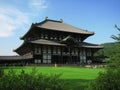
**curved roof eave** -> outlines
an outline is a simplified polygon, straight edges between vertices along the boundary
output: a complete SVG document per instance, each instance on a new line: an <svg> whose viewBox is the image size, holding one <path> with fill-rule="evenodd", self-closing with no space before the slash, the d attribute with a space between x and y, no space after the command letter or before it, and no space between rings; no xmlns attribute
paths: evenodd
<svg viewBox="0 0 120 90"><path fill-rule="evenodd" d="M34 26L34 24L32 23L28 31L21 37L20 38L20 39L24 39L25 36L31 31Z"/></svg>
<svg viewBox="0 0 120 90"><path fill-rule="evenodd" d="M94 35L94 32L88 33L79 33L75 32L65 31L55 29L51 29L38 26L35 26L35 27L43 29L55 31L64 32L72 33L79 34L90 35L88 36Z"/></svg>

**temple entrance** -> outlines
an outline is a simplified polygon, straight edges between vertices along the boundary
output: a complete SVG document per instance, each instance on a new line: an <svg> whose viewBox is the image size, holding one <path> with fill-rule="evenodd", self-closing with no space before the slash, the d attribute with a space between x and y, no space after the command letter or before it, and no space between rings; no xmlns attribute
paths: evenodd
<svg viewBox="0 0 120 90"><path fill-rule="evenodd" d="M66 64L70 63L70 57L68 56L63 56L63 63Z"/></svg>
<svg viewBox="0 0 120 90"><path fill-rule="evenodd" d="M79 63L79 59L78 56L72 56L72 61L71 59L72 63L73 64L78 64Z"/></svg>
<svg viewBox="0 0 120 90"><path fill-rule="evenodd" d="M79 60L77 56L69 56L65 55L61 57L62 56L56 55L52 55L52 63L55 64L55 63L58 64L78 64L79 62Z"/></svg>
<svg viewBox="0 0 120 90"><path fill-rule="evenodd" d="M72 60L70 58L72 57L65 55L67 56L62 56L62 57L59 55L52 55L52 63L55 64L55 63L58 64L67 64L72 63Z"/></svg>
<svg viewBox="0 0 120 90"><path fill-rule="evenodd" d="M61 56L59 55L52 55L52 63L55 64L56 63L57 64L61 64L62 62Z"/></svg>

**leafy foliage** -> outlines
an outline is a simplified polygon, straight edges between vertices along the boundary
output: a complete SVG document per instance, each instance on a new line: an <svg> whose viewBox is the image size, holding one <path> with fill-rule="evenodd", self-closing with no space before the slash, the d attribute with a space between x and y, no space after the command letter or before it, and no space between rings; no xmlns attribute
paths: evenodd
<svg viewBox="0 0 120 90"><path fill-rule="evenodd" d="M112 38L118 42L120 42L120 34L117 35L119 36L112 35L111 38ZM119 30L120 32L120 27L119 29L117 25L114 26L118 29L116 30Z"/></svg>
<svg viewBox="0 0 120 90"><path fill-rule="evenodd" d="M65 88L65 83L60 81L59 76L60 75L53 75L49 76L41 74L36 74L34 69L31 73L25 73L25 71L23 70L18 74L17 72L16 74L14 70L9 70L9 72L5 74L0 77L0 90L64 90Z"/></svg>
<svg viewBox="0 0 120 90"><path fill-rule="evenodd" d="M117 44L116 48L115 48L114 54L110 55L110 61L109 60L108 66L110 69L119 69L120 68L120 34L118 34L119 36L114 36L117 37L118 39L115 39L115 40L117 40L118 43ZM117 27L117 26L115 26L117 28L117 30L119 30L120 31L120 28ZM112 35L113 36L113 35ZM114 38L113 39L114 39Z"/></svg>
<svg viewBox="0 0 120 90"><path fill-rule="evenodd" d="M108 62L108 67L111 69L116 69L120 68L120 45L119 43L116 47L116 50L115 50L113 55L110 56L110 60Z"/></svg>
<svg viewBox="0 0 120 90"><path fill-rule="evenodd" d="M100 45L104 46L104 49L100 50L96 53L95 52L95 56L105 56L110 57L110 56L115 54L116 50L118 51L119 50L118 46L119 48L119 44L117 43L120 43L120 34L116 35L117 36L113 35L110 37L112 38L117 41L114 43L105 43ZM114 26L116 27L118 31L120 31L120 27L119 29L117 25Z"/></svg>
<svg viewBox="0 0 120 90"><path fill-rule="evenodd" d="M103 73L99 74L99 77L97 79L90 83L90 84L87 90L120 90L120 40L119 42L120 38L120 35L116 36L112 35L112 38L116 40L117 40L118 43L116 43L116 47L114 49L114 53L113 51L111 55L109 55L109 57L110 59L107 64L108 66L107 71L106 69L106 73ZM120 30L116 25L116 27L120 32Z"/></svg>
<svg viewBox="0 0 120 90"><path fill-rule="evenodd" d="M4 69L0 67L0 76L1 78L4 74Z"/></svg>
<svg viewBox="0 0 120 90"><path fill-rule="evenodd" d="M109 57L115 53L113 52L116 52L118 44L116 43L105 43L100 45L104 46L104 48L95 53L95 56L104 56Z"/></svg>
<svg viewBox="0 0 120 90"><path fill-rule="evenodd" d="M120 73L118 73L118 71L109 70L105 73L100 73L98 78L91 82L89 86L86 90L120 90Z"/></svg>

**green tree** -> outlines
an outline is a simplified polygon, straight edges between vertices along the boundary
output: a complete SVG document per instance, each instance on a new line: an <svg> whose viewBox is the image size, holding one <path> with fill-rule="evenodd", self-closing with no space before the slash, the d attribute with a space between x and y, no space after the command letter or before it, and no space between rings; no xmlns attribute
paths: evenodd
<svg viewBox="0 0 120 90"><path fill-rule="evenodd" d="M93 81L88 86L87 90L120 90L120 34L117 35L119 36L112 35L111 37L115 40L117 41L116 49L114 53L115 54L113 54L109 56L110 58L110 59L107 64L108 65L108 69L107 67L106 72L102 73L99 74L98 78L97 78ZM118 28L116 29L120 31L120 27L119 29L116 24L115 27Z"/></svg>
<svg viewBox="0 0 120 90"><path fill-rule="evenodd" d="M118 36L113 35L110 37L117 41L116 47L114 51L114 54L110 55L110 61L108 61L108 67L111 69L119 69L120 67L120 34L116 35ZM120 28L117 27L117 25L114 26L116 27L119 32L120 30Z"/></svg>
<svg viewBox="0 0 120 90"><path fill-rule="evenodd" d="M111 38L112 38L118 42L120 43L120 34L116 35L118 36L112 35ZM115 25L115 28L118 28L116 29L120 31L120 27L119 29L117 25Z"/></svg>

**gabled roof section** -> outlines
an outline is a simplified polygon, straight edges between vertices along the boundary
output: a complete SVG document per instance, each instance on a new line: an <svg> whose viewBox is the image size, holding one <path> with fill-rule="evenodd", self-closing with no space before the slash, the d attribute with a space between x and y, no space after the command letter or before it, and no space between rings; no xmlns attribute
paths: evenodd
<svg viewBox="0 0 120 90"><path fill-rule="evenodd" d="M24 54L26 51L27 50L31 51L32 50L31 45L29 42L23 42L17 49L13 50L15 52L19 54L20 55L24 55Z"/></svg>
<svg viewBox="0 0 120 90"><path fill-rule="evenodd" d="M21 37L20 38L20 39L24 39L24 38L32 29L34 25L33 23L32 23L28 31Z"/></svg>
<svg viewBox="0 0 120 90"><path fill-rule="evenodd" d="M74 46L78 45L78 41L76 39L69 35L70 36L68 36L62 40L60 42L64 44L66 44L70 46Z"/></svg>
<svg viewBox="0 0 120 90"><path fill-rule="evenodd" d="M27 56L0 56L0 61L6 61L4 60L11 61L16 61L21 60L19 61L24 60L28 60L33 58L33 56L31 55Z"/></svg>
<svg viewBox="0 0 120 90"><path fill-rule="evenodd" d="M48 40L42 39L37 39L39 40L30 41L29 43L37 44L48 45L61 46L67 46L67 45L60 42ZM81 43L80 41L79 45L77 44L78 47L91 48L101 49L105 47L102 46L97 44L95 44L84 42Z"/></svg>
<svg viewBox="0 0 120 90"><path fill-rule="evenodd" d="M93 35L94 33L95 32L90 32L86 30L80 29L71 25L61 22L63 21L59 21L47 19L39 23L33 24L36 26L40 28L43 28L57 31L68 32L74 33L83 34Z"/></svg>
<svg viewBox="0 0 120 90"><path fill-rule="evenodd" d="M88 36L93 35L94 35L94 32L90 32L86 30L81 29L73 26L65 23L61 21L53 20L49 19L45 19L45 20L39 23L35 23L35 25L33 22L30 28L25 35L20 38L23 39L24 39L25 36L29 34L29 33L32 29L34 27L46 29L48 30L59 31L72 33L83 34L90 35Z"/></svg>
<svg viewBox="0 0 120 90"><path fill-rule="evenodd" d="M62 46L67 46L65 44L61 44L61 43L49 40L41 39L37 39L39 40L30 41L30 43L39 44L45 45L49 45Z"/></svg>
<svg viewBox="0 0 120 90"><path fill-rule="evenodd" d="M81 47L90 48L96 48L100 49L105 48L103 46L96 44L89 43L85 42L82 42L82 44L81 42L79 46Z"/></svg>
<svg viewBox="0 0 120 90"><path fill-rule="evenodd" d="M23 44L15 50L13 50L19 54L19 55L23 55L24 53L22 52L26 51L26 48L30 50L31 50L31 44L35 44L44 45L57 46L68 46L67 43L62 43L57 41L53 41L44 39L39 39L37 40L31 41L23 42ZM82 48L88 48L101 49L104 47L96 44L94 44L83 42L79 42L77 43L73 43L75 47L82 47L80 48L84 47ZM68 39L70 38L68 37L67 37Z"/></svg>

